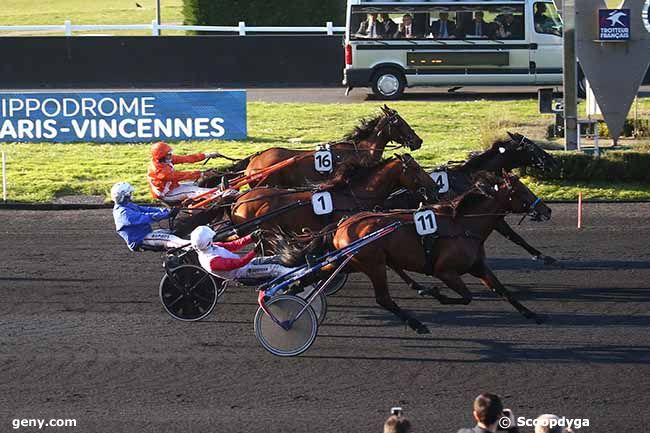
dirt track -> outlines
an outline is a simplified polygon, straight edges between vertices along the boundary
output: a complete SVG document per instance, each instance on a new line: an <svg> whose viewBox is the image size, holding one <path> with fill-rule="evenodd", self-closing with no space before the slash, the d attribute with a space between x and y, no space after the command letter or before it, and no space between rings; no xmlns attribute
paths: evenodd
<svg viewBox="0 0 650 433"><path fill-rule="evenodd" d="M396 281L393 292L399 304L410 309L431 328L431 335L419 337L376 306L366 278L357 277L331 301L328 317L311 349L299 359L277 359L258 346L251 325L256 306L253 290L228 291L209 320L198 323L175 322L163 312L156 295L161 271L157 253L129 253L112 229L111 211L49 212L0 211L0 432L10 431L13 418L76 418L77 428L49 428L50 432L105 432L379 432L391 406L401 404L418 432L452 432L471 423L470 402L482 389L500 393L517 416L531 417L550 412L573 418L589 418L591 427L583 432L647 431L650 381L650 204L587 205L585 231L575 231L575 205L555 205L552 222L520 226L520 232L534 245L562 260L567 269L545 268L494 234L487 245L495 273L532 309L550 316L546 325L536 325L523 319L509 306L466 277L476 297L470 306L441 306L418 296Z"/></svg>

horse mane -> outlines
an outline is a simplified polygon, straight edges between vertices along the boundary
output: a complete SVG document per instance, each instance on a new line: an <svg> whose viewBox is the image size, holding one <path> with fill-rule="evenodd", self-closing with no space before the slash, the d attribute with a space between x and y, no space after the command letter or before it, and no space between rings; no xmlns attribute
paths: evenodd
<svg viewBox="0 0 650 433"><path fill-rule="evenodd" d="M479 184L484 184L494 185L498 183L498 179L497 176L490 172L484 171L480 171L475 173L471 176L474 186L449 202L448 205L452 210L453 218L456 218L460 214L466 210L466 208L470 208L485 200L487 196L485 192L483 192L479 186Z"/></svg>
<svg viewBox="0 0 650 433"><path fill-rule="evenodd" d="M390 162L395 160L395 158L385 158L377 161L370 158L360 163L359 161L345 161L338 165L332 177L318 185L320 190L336 190L346 186L353 180L366 178L379 168L385 166Z"/></svg>
<svg viewBox="0 0 650 433"><path fill-rule="evenodd" d="M484 163L495 155L500 147L508 149L512 146L512 141L508 138L498 138L486 149L482 151L473 151L468 154L468 159L458 169L462 171L469 172L481 170Z"/></svg>
<svg viewBox="0 0 650 433"><path fill-rule="evenodd" d="M367 138L371 135L373 131L379 122L383 118L383 114L379 114L372 118L365 118L360 120L359 125L355 126L350 132L344 135L343 139L349 141L358 142Z"/></svg>

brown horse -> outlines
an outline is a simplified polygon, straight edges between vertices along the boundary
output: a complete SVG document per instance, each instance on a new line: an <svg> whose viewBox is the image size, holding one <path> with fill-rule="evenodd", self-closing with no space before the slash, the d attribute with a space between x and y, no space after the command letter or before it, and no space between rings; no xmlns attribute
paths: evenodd
<svg viewBox="0 0 650 433"><path fill-rule="evenodd" d="M279 162L295 157L296 161L288 167L282 169L272 174L254 186L262 185L287 188L304 186L309 182L321 182L332 176L341 175L342 170L371 164L379 161L387 144L391 142L395 142L412 150L418 150L422 144L422 140L396 111L384 106L381 114L369 120L365 120L341 141L329 143L329 148L333 158L333 173L321 173L315 170L314 150L295 150L277 147L271 148L255 154L249 157L232 167L233 170L240 170L245 168L245 175L252 174Z"/></svg>
<svg viewBox="0 0 650 433"><path fill-rule="evenodd" d="M230 218L233 224L239 224L295 202L305 202L304 206L289 210L261 226L267 229L278 227L291 232L316 231L346 215L365 210L370 210L379 205L393 192L402 187L425 196L433 196L437 190L437 186L428 174L410 155L406 154L377 163L371 167L359 168L351 178L337 177L325 184L321 184L319 190L331 192L333 212L327 215L316 215L313 210L311 200L313 192L305 190L299 191L274 188L255 188L241 195L232 206Z"/></svg>
<svg viewBox="0 0 650 433"><path fill-rule="evenodd" d="M294 266L304 261L304 256L328 247L341 248L368 234L397 221L403 224L399 230L365 247L353 258L348 266L348 271L361 272L369 277L373 285L377 303L393 313L419 333L428 332L428 328L397 305L389 294L387 280L387 266L401 274L408 271L432 275L459 294L461 298L452 298L431 289L431 295L443 304L470 304L472 296L460 276L467 272L480 279L482 283L512 304L520 313L541 323L541 319L517 301L509 291L504 287L486 264L484 242L506 213L527 213L533 209L543 215L550 215L550 210L524 185L515 176L507 175L502 179L482 171L474 188L450 203L429 206L435 211L438 229L433 242L429 261L427 261L422 237L415 230L413 210L382 213L365 212L357 214L344 221L326 235L313 237L309 245L300 247L300 239L274 239L274 248L285 265Z"/></svg>

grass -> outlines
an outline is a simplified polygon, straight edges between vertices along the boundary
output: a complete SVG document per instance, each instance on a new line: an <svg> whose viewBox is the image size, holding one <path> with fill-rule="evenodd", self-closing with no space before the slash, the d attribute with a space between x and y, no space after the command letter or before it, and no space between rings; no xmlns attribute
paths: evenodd
<svg viewBox="0 0 650 433"><path fill-rule="evenodd" d="M80 194L108 196L108 192L114 181L125 180L133 183L137 190L136 199L144 201L151 200L147 191L145 178L148 161L148 143L105 145L84 143L76 144L13 144L0 144L7 157L9 200L24 202L48 202L59 196ZM543 139L547 124L552 123L552 116L537 115L537 102L532 99L515 101L431 102L400 102L392 104L424 140L423 148L413 154L424 167L432 167L450 160L464 159L468 151L482 148L496 136L506 130L517 131L537 139ZM176 153L187 153L208 150L217 150L229 156L242 157L271 146L313 148L314 144L339 138L362 118L377 113L379 104L278 104L254 102L248 104L249 139L242 142L223 141L181 142L174 145ZM588 198L615 199L650 199L650 184L616 184L539 182L533 179L526 179L532 189L546 199L574 199L580 190ZM645 119L650 113L650 99L643 99L640 105ZM185 165L180 169L191 169Z"/></svg>
<svg viewBox="0 0 650 433"><path fill-rule="evenodd" d="M0 25L63 25L65 20L71 20L73 24L150 24L156 17L155 9L156 5L156 0L40 0L3 0L0 9ZM161 0L161 21L165 24L178 24L183 22L182 9L183 0ZM151 35L151 32L139 32L135 31L123 32L112 31L108 32L92 32L93 33L128 35ZM62 35L62 32L54 33L32 32L31 35ZM27 35L23 31L14 35ZM136 2L143 7L136 7ZM3 32L1 34L7 35L9 33Z"/></svg>

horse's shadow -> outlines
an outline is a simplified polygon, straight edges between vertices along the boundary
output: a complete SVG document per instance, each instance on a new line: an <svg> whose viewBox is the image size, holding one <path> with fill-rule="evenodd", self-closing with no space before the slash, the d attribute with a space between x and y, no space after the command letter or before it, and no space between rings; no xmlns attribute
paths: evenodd
<svg viewBox="0 0 650 433"><path fill-rule="evenodd" d="M650 269L650 260L600 260L596 259L586 260L559 260L556 265L545 265L541 262L523 258L488 258L487 263L493 271L507 270L518 271L534 270L535 271L561 271L573 270L582 271L605 270L609 271L624 270L629 270L633 269L638 270Z"/></svg>
<svg viewBox="0 0 650 433"><path fill-rule="evenodd" d="M318 338L337 338L356 339L363 338L380 340L385 339L394 340L387 344L399 344L406 356L386 355L367 355L317 354L316 350L301 356L307 358L334 360L338 359L351 360L382 360L406 362L481 363L546 362L558 363L633 364L646 364L650 362L650 346L646 345L575 345L545 344L526 342L497 341L493 339L479 338L398 337L374 336L328 335L322 332ZM419 356L408 356L406 350L418 350ZM421 356L422 350L428 350L431 356Z"/></svg>

